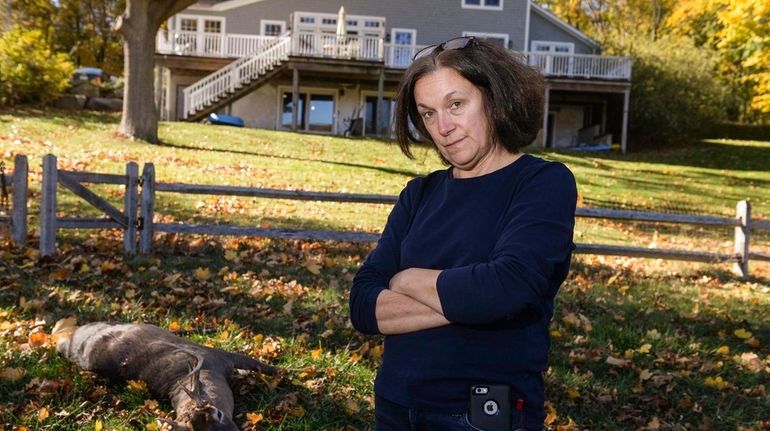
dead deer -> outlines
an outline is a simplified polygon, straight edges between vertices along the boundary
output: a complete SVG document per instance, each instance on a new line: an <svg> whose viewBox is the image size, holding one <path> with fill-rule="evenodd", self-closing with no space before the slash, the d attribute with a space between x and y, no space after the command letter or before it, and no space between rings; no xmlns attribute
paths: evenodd
<svg viewBox="0 0 770 431"><path fill-rule="evenodd" d="M144 381L153 396L169 398L176 413L176 421L166 421L176 431L239 430L232 418L234 403L232 392L228 382L234 369L255 370L267 374L274 374L277 369L247 356L207 347L179 337L156 326L145 324L123 324L91 323L78 327L70 320L71 326L62 328L59 321L54 329L54 336L57 340L57 352L80 367L117 381L138 380Z"/></svg>

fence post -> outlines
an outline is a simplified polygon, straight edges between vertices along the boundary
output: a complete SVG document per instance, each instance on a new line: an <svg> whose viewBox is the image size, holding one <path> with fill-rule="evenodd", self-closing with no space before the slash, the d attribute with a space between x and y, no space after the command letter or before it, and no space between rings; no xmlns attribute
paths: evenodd
<svg viewBox="0 0 770 431"><path fill-rule="evenodd" d="M127 226L124 232L124 253L129 256L135 255L137 247L137 216L138 194L138 165L134 162L129 162L126 166L126 180L124 200L124 211L127 218Z"/></svg>
<svg viewBox="0 0 770 431"><path fill-rule="evenodd" d="M27 218L28 210L27 206L28 192L28 160L26 156L22 155L16 155L14 162L14 170L12 178L12 200L11 223L11 237L14 243L21 247L27 245Z"/></svg>
<svg viewBox="0 0 770 431"><path fill-rule="evenodd" d="M56 251L56 239L57 221L56 216L57 196L56 198L58 179L57 160L54 155L50 154L43 157L43 175L41 189L40 228L40 253L43 257L55 255Z"/></svg>
<svg viewBox="0 0 770 431"><path fill-rule="evenodd" d="M154 209L154 199L155 177L154 165L151 162L144 165L142 177L141 206L141 220L140 243L139 253L144 254L152 254L152 243L154 227L153 223Z"/></svg>
<svg viewBox="0 0 770 431"><path fill-rule="evenodd" d="M749 271L749 257L751 214L751 205L747 200L738 201L736 208L736 217L741 224L735 227L735 235L734 246L735 253L739 260L734 266L733 271L742 278L748 277Z"/></svg>

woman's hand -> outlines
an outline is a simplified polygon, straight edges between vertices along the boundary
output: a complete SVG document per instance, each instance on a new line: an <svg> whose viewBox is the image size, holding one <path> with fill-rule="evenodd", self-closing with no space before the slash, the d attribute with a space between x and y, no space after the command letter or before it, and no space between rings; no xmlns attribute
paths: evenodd
<svg viewBox="0 0 770 431"><path fill-rule="evenodd" d="M443 311L436 287L438 277L441 271L421 268L409 268L395 274L391 279L389 283L389 289L394 292L408 296L438 312L443 315Z"/></svg>

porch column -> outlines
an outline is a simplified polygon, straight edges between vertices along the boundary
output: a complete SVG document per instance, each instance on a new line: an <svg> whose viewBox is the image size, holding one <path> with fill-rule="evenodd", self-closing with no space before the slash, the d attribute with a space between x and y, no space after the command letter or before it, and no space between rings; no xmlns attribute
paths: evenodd
<svg viewBox="0 0 770 431"><path fill-rule="evenodd" d="M542 148L545 149L547 144L548 134L548 121L549 101L550 91L547 82L545 86L544 109L543 117L542 136Z"/></svg>
<svg viewBox="0 0 770 431"><path fill-rule="evenodd" d="M162 76L163 72L163 66L159 65L156 65L153 70L154 74L155 105L155 106L161 120L166 120L165 115L165 111L164 107L162 103L163 99L162 95L164 90L163 87L163 80Z"/></svg>
<svg viewBox="0 0 770 431"><path fill-rule="evenodd" d="M624 94L623 113L622 127L621 144L621 150L624 155L627 151L627 136L628 122L629 104L630 90L625 90L623 94Z"/></svg>
<svg viewBox="0 0 770 431"><path fill-rule="evenodd" d="M298 110L299 88L299 73L298 69L294 68L293 71L292 97L292 119L291 128L293 131L297 131L298 119Z"/></svg>
<svg viewBox="0 0 770 431"><path fill-rule="evenodd" d="M376 119L375 117L376 125L376 134L382 137L383 133L382 116L384 111L383 107L384 89L384 67L380 71L378 83L378 94L377 98Z"/></svg>

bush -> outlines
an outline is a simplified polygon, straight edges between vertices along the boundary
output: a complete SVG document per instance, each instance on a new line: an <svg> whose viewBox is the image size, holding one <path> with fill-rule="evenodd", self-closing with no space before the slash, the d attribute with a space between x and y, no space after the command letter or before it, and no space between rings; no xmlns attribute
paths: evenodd
<svg viewBox="0 0 770 431"><path fill-rule="evenodd" d="M38 30L29 30L16 27L4 33L0 39L0 104L4 105L35 104L42 104L49 103L60 96L69 85L69 80L75 70L74 66L66 54L52 52L42 33Z"/></svg>
<svg viewBox="0 0 770 431"><path fill-rule="evenodd" d="M723 123L717 124L703 132L702 137L707 138L718 138L742 140L770 141L770 125L758 125L735 123Z"/></svg>
<svg viewBox="0 0 770 431"><path fill-rule="evenodd" d="M730 101L728 88L715 77L716 59L708 49L695 47L690 40L665 37L653 42L642 38L635 38L632 45L614 47L618 53L631 56L633 60L629 121L629 138L633 149L657 147L693 141L702 135L703 129L724 121Z"/></svg>

